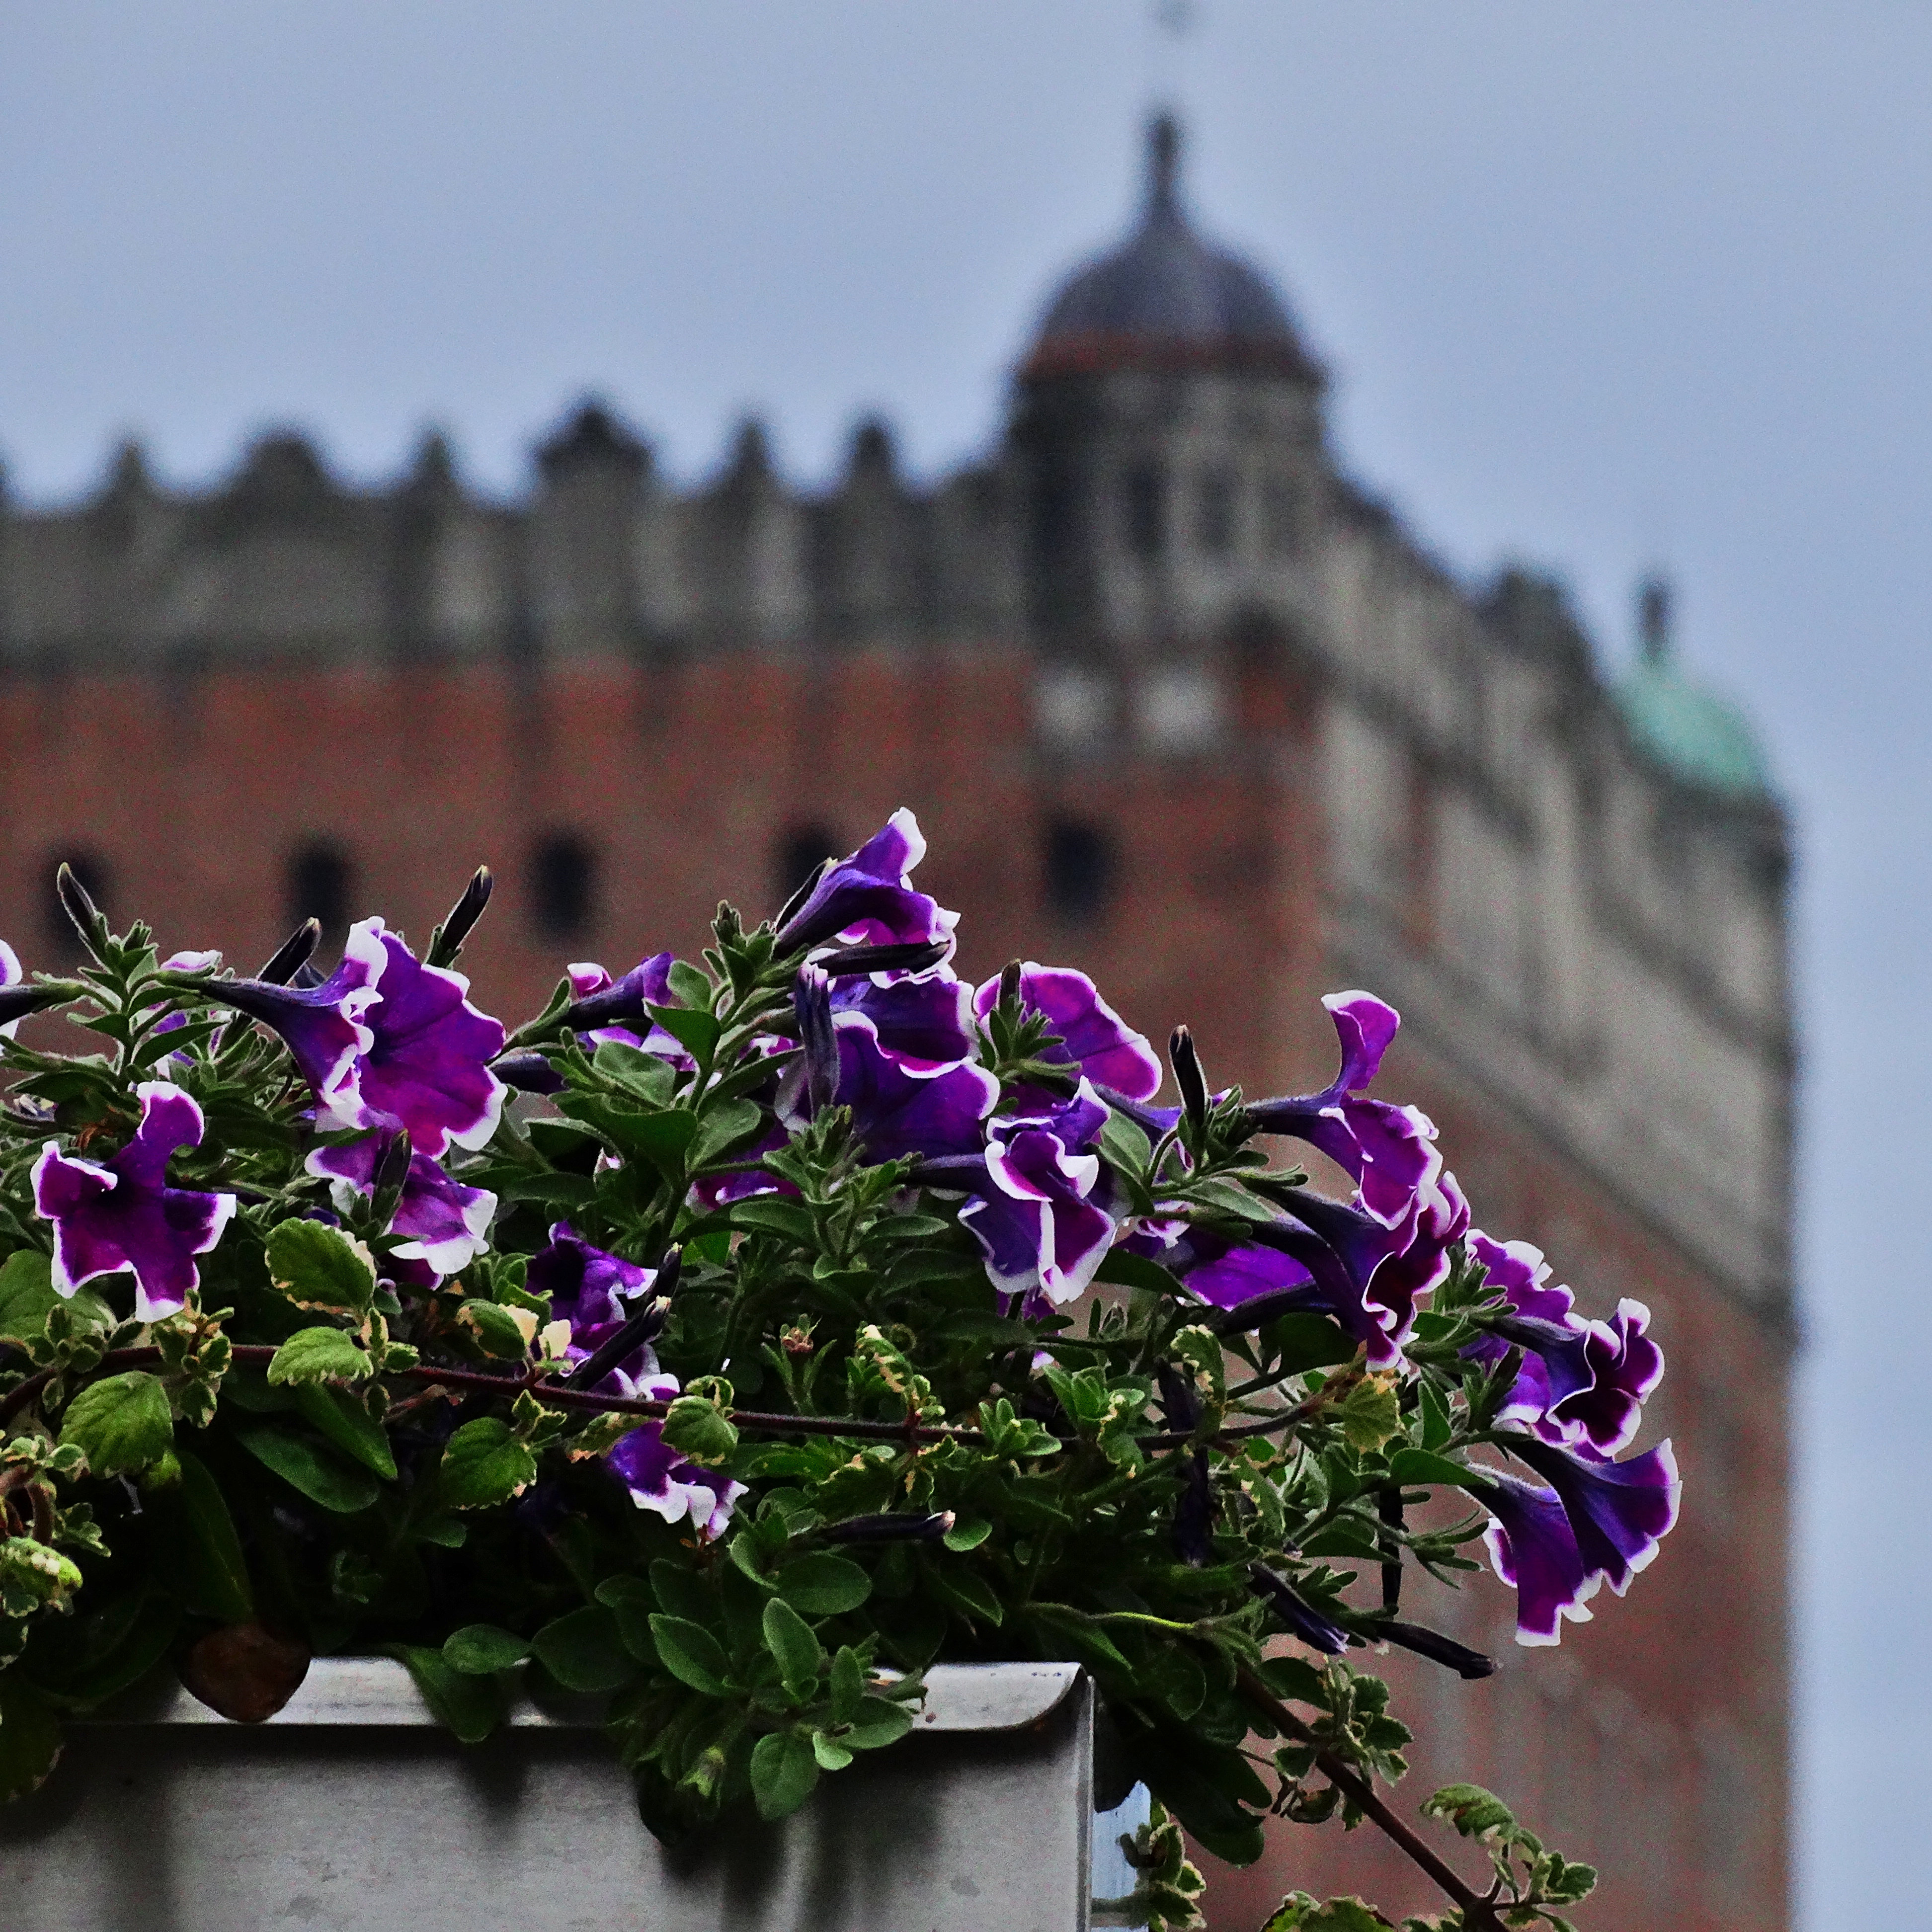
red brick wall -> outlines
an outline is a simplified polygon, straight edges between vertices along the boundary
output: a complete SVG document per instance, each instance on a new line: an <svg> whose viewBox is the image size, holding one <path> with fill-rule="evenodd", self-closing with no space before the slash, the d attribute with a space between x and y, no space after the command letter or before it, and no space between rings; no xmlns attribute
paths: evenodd
<svg viewBox="0 0 1932 1932"><path fill-rule="evenodd" d="M1244 741L1204 761L1054 758L1028 736L1030 659L994 650L937 657L728 658L649 670L602 663L523 678L503 668L232 673L161 687L132 676L1 686L0 928L30 965L52 964L44 933L52 861L85 848L108 864L110 910L155 921L164 947L214 945L249 970L284 934L286 866L294 848L320 833L341 842L356 867L355 912L379 910L419 943L479 861L499 869L498 898L466 959L482 1004L513 1023L541 1005L566 958L592 957L620 971L663 944L694 952L721 895L754 917L775 909L775 856L786 830L810 822L855 844L900 803L915 808L932 844L920 881L962 914L961 970L980 976L1015 954L1085 965L1122 1012L1160 1041L1177 1020L1193 1025L1213 1077L1291 1091L1324 1081L1333 1064L1319 914L1324 827L1306 784L1306 694L1252 673L1241 684ZM1392 1664L1420 1729L1444 1742L1402 1788L1411 1804L1453 1774L1493 1784L1572 1856L1598 1858L1615 1875L1585 1922L1597 1932L1783 1926L1786 1349L1635 1214L1406 1039L1390 1060L1386 1089L1428 1107L1486 1228L1543 1244L1588 1312L1607 1313L1622 1294L1650 1303L1672 1367L1652 1415L1675 1438L1687 1484L1684 1520L1653 1569L1554 1651L1522 1652L1507 1640L1510 1593L1478 1578L1444 1620L1504 1657L1504 1672L1484 1685ZM1215 1882L1216 1932L1255 1927L1288 1886L1348 1890L1421 1909L1432 1901L1368 1835L1287 1831L1266 1865ZM1118 892L1099 924L1070 927L1047 903L1040 857L1046 824L1058 813L1109 826L1118 847ZM578 830L599 855L596 926L583 940L554 943L534 931L525 860L540 835Z"/></svg>

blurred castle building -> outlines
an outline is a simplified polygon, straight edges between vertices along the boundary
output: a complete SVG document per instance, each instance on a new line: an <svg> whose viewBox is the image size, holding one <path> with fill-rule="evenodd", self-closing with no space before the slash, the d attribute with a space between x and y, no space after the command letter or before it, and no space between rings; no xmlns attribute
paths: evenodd
<svg viewBox="0 0 1932 1932"><path fill-rule="evenodd" d="M92 500L53 512L0 508L0 928L32 966L56 964L68 945L47 884L55 860L73 859L115 911L158 916L166 945L218 944L246 967L311 911L333 928L375 908L422 936L479 860L503 880L471 958L480 997L514 1020L542 1003L565 958L600 957L618 971L662 944L696 946L718 890L761 914L809 864L910 803L932 840L921 882L964 913L962 970L993 970L1008 956L1078 958L1150 1034L1188 1018L1215 1074L1270 1091L1321 1084L1333 1050L1316 995L1360 984L1392 998L1406 1022L1385 1084L1434 1113L1483 1226L1544 1245L1592 1314L1628 1294L1652 1304L1672 1367L1652 1411L1685 1472L1684 1520L1652 1571L1552 1652L1514 1647L1509 1592L1478 1579L1440 1619L1502 1657L1499 1675L1473 1686L1390 1661L1432 1744L1404 1791L1465 1774L1498 1787L1559 1845L1614 1874L1588 1920L1599 1932L1784 1927L1791 1026L1786 973L1787 826L1748 730L1673 660L1662 586L1646 592L1641 659L1612 686L1555 584L1516 571L1472 591L1342 472L1324 434L1324 374L1269 281L1198 234L1180 197L1174 126L1152 127L1144 209L1129 238L1065 284L1025 356L994 452L928 488L904 477L884 426L862 427L836 485L806 493L777 476L755 424L705 488L673 489L628 428L589 405L541 447L526 501L480 500L434 440L393 488L345 488L298 436L269 436L210 494L162 489L130 447ZM1252 1928L1290 1883L1430 1902L1366 1838L1286 1830L1264 1869L1216 1882L1215 1924Z"/></svg>

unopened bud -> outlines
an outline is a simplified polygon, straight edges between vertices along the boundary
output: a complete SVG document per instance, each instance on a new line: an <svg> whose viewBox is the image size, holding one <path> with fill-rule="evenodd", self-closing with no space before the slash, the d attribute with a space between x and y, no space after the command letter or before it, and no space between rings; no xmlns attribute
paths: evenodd
<svg viewBox="0 0 1932 1932"><path fill-rule="evenodd" d="M444 922L432 934L427 954L427 964L446 968L454 962L464 942L486 908L494 889L494 876L488 866L479 866Z"/></svg>
<svg viewBox="0 0 1932 1932"><path fill-rule="evenodd" d="M1175 1027L1170 1040L1170 1058L1192 1141L1198 1145L1204 1136L1208 1106L1208 1090L1204 1076L1189 1028L1184 1025Z"/></svg>

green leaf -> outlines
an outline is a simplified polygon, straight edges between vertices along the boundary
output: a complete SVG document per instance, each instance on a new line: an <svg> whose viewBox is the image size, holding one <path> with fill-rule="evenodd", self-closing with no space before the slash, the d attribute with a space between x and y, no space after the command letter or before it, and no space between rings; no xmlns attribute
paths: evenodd
<svg viewBox="0 0 1932 1932"><path fill-rule="evenodd" d="M729 1212L734 1227L776 1234L801 1245L814 1246L817 1241L816 1224L809 1210L799 1202L776 1196L759 1196L733 1203Z"/></svg>
<svg viewBox="0 0 1932 1932"><path fill-rule="evenodd" d="M346 1467L326 1450L301 1435L271 1425L254 1425L236 1430L236 1438L251 1455L304 1495L332 1513L353 1514L373 1505L380 1493L376 1481L365 1470Z"/></svg>
<svg viewBox="0 0 1932 1932"><path fill-rule="evenodd" d="M776 1578L779 1597L794 1609L811 1616L834 1616L856 1609L871 1595L872 1586L868 1574L857 1564L827 1552L813 1552L801 1557L781 1571Z"/></svg>
<svg viewBox="0 0 1932 1932"><path fill-rule="evenodd" d="M906 1703L869 1696L862 1700L849 1728L842 1735L841 1741L856 1751L880 1749L903 1738L912 1727L914 1717Z"/></svg>
<svg viewBox="0 0 1932 1932"><path fill-rule="evenodd" d="M1421 1806L1422 1814L1448 1821L1465 1838L1483 1839L1494 1836L1507 1838L1517 1828L1515 1815L1502 1800L1483 1787L1470 1784L1454 1784L1439 1789Z"/></svg>
<svg viewBox="0 0 1932 1932"><path fill-rule="evenodd" d="M0 1672L0 1803L23 1798L40 1786L52 1770L62 1750L62 1734L58 1720L48 1702L15 1671Z"/></svg>
<svg viewBox="0 0 1932 1932"><path fill-rule="evenodd" d="M530 1654L531 1644L526 1640L494 1625L478 1623L464 1627L446 1638L442 1648L442 1658L452 1670L465 1675L485 1676L514 1667Z"/></svg>
<svg viewBox="0 0 1932 1932"><path fill-rule="evenodd" d="M1181 1286L1177 1277L1156 1263L1117 1246L1109 1251L1096 1270L1095 1280L1111 1285L1146 1289L1165 1297L1178 1298Z"/></svg>
<svg viewBox="0 0 1932 1932"><path fill-rule="evenodd" d="M68 1406L59 1440L78 1446L86 1456L90 1472L98 1478L138 1472L159 1461L172 1447L173 1426L165 1390L157 1376L137 1370L106 1378L84 1387Z"/></svg>
<svg viewBox="0 0 1932 1932"><path fill-rule="evenodd" d="M707 1629L683 1618L659 1614L650 1618L650 1628L658 1655L667 1670L691 1688L713 1697L728 1695L728 1664L722 1648Z"/></svg>
<svg viewBox="0 0 1932 1932"><path fill-rule="evenodd" d="M508 1424L497 1418L480 1418L463 1425L454 1432L445 1445L439 1474L442 1498L452 1508L475 1509L502 1502L518 1494L536 1479L536 1461L527 1446L514 1436Z"/></svg>
<svg viewBox="0 0 1932 1932"><path fill-rule="evenodd" d="M392 1646L388 1653L404 1662L418 1688L436 1716L465 1744L476 1744L487 1738L501 1721L507 1708L503 1693L495 1678L469 1674L453 1667L441 1650L416 1646Z"/></svg>
<svg viewBox="0 0 1932 1932"><path fill-rule="evenodd" d="M701 1008L650 1005L646 1010L653 1020L676 1039L698 1060L706 1063L712 1056L722 1030L721 1022L711 1012Z"/></svg>
<svg viewBox="0 0 1932 1932"><path fill-rule="evenodd" d="M704 1115L692 1155L692 1165L700 1168L718 1158L757 1131L765 1115L756 1104L744 1099L709 1105Z"/></svg>
<svg viewBox="0 0 1932 1932"><path fill-rule="evenodd" d="M998 1626L1003 1622L1004 1612L1001 1604L983 1579L964 1566L933 1566L928 1568L926 1577L929 1591L949 1606L974 1620Z"/></svg>
<svg viewBox="0 0 1932 1932"><path fill-rule="evenodd" d="M664 1060L625 1042L608 1042L598 1045L592 1057L592 1064L598 1073L656 1106L668 1103L674 1090L676 1072Z"/></svg>
<svg viewBox="0 0 1932 1932"><path fill-rule="evenodd" d="M754 1749L751 1764L751 1778L754 1799L760 1816L770 1822L795 1812L812 1794L820 1774L818 1760L808 1739L795 1732L774 1732L760 1738Z"/></svg>
<svg viewBox="0 0 1932 1932"><path fill-rule="evenodd" d="M824 1732L814 1730L811 1735L811 1743L814 1758L821 1771L836 1772L848 1767L853 1760L853 1752L843 1744L829 1738Z"/></svg>
<svg viewBox="0 0 1932 1932"><path fill-rule="evenodd" d="M1262 1330L1258 1340L1282 1374L1298 1374L1350 1362L1358 1352L1360 1345L1328 1318L1312 1313L1298 1312L1281 1316Z"/></svg>
<svg viewBox="0 0 1932 1932"><path fill-rule="evenodd" d="M274 1285L298 1306L364 1315L369 1311L375 1290L375 1270L367 1248L340 1230L319 1221L296 1218L283 1221L271 1231L266 1246L268 1264Z"/></svg>
<svg viewBox="0 0 1932 1932"><path fill-rule="evenodd" d="M703 1625L715 1622L718 1613L715 1598L703 1580L689 1569L664 1558L652 1562L648 1571L650 1586L659 1609L670 1616Z"/></svg>
<svg viewBox="0 0 1932 1932"><path fill-rule="evenodd" d="M680 1396L670 1404L661 1426L664 1444L701 1466L716 1468L727 1462L738 1444L738 1432L728 1417L711 1402L695 1396Z"/></svg>
<svg viewBox="0 0 1932 1932"><path fill-rule="evenodd" d="M222 1624L253 1622L255 1612L251 1586L238 1533L217 1480L200 1457L183 1450L177 1453L182 1478L174 1488L152 1493L145 1502L164 1533L155 1545L170 1585L187 1610Z"/></svg>
<svg viewBox="0 0 1932 1932"><path fill-rule="evenodd" d="M332 1442L384 1480L394 1481L398 1472L386 1431L356 1395L346 1390L305 1384L296 1390L296 1407L302 1416Z"/></svg>
<svg viewBox="0 0 1932 1932"><path fill-rule="evenodd" d="M1390 1475L1395 1482L1404 1486L1459 1486L1468 1478L1468 1472L1448 1458L1420 1449L1406 1448L1396 1450L1390 1458Z"/></svg>
<svg viewBox="0 0 1932 1932"><path fill-rule="evenodd" d="M608 1608L593 1604L554 1619L537 1630L530 1647L546 1669L566 1689L584 1693L604 1693L619 1688L637 1675L637 1664L622 1642L616 1618Z"/></svg>
<svg viewBox="0 0 1932 1932"><path fill-rule="evenodd" d="M709 1011L714 997L714 988L710 977L700 968L681 959L674 959L668 970L668 985L677 1000L685 1007Z"/></svg>
<svg viewBox="0 0 1932 1932"><path fill-rule="evenodd" d="M850 1646L842 1646L833 1659L830 1674L830 1697L833 1718L837 1723L848 1724L856 1718L866 1696L866 1681L865 1670L857 1654Z"/></svg>
<svg viewBox="0 0 1932 1932"><path fill-rule="evenodd" d="M1422 1448L1431 1451L1439 1450L1453 1436L1453 1425L1444 1402L1432 1383L1426 1376L1420 1381L1419 1403L1422 1423Z"/></svg>
<svg viewBox="0 0 1932 1932"><path fill-rule="evenodd" d="M957 1516L952 1528L944 1533L944 1543L947 1550L962 1553L978 1547L991 1534L992 1525L988 1518L969 1515Z"/></svg>
<svg viewBox="0 0 1932 1932"><path fill-rule="evenodd" d="M1110 1108L1100 1136L1102 1148L1113 1166L1126 1174L1138 1175L1144 1172L1151 1153L1151 1143L1147 1132L1129 1116Z"/></svg>
<svg viewBox="0 0 1932 1932"><path fill-rule="evenodd" d="M487 1354L497 1358L519 1360L526 1357L536 1328L534 1319L527 1311L518 1311L479 1298L466 1298L458 1310L457 1319L470 1329Z"/></svg>
<svg viewBox="0 0 1932 1932"><path fill-rule="evenodd" d="M766 1646L778 1665L782 1678L796 1702L808 1701L818 1682L821 1654L820 1646L810 1626L784 1600L775 1598L766 1602L763 1613L763 1629Z"/></svg>
<svg viewBox="0 0 1932 1932"><path fill-rule="evenodd" d="M1376 1451L1400 1431L1401 1420L1399 1401L1393 1377L1371 1373L1351 1386L1332 1412L1349 1445L1363 1452Z"/></svg>
<svg viewBox="0 0 1932 1932"><path fill-rule="evenodd" d="M364 1378L374 1372L371 1358L343 1330L316 1325L301 1330L280 1346L268 1365L266 1378L271 1384L319 1383L328 1380L355 1381Z"/></svg>
<svg viewBox="0 0 1932 1932"><path fill-rule="evenodd" d="M686 1171L687 1153L696 1136L698 1124L696 1115L685 1109L668 1109L661 1112L628 1117L625 1123L625 1132L632 1149L674 1182L682 1180Z"/></svg>
<svg viewBox="0 0 1932 1932"><path fill-rule="evenodd" d="M68 1306L82 1328L104 1329L112 1327L116 1318L106 1302L92 1290L85 1287L64 1298L52 1286L50 1258L36 1250L20 1250L9 1256L0 1270L0 1339L22 1343L44 1333L47 1316L56 1306Z"/></svg>

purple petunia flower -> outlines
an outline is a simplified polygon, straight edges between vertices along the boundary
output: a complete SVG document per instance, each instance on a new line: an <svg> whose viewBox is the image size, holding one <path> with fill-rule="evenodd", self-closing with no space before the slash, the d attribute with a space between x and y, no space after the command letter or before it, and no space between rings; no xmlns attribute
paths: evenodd
<svg viewBox="0 0 1932 1932"><path fill-rule="evenodd" d="M1586 1570L1562 1499L1553 1490L1502 1470L1484 1470L1482 1480L1467 1485L1492 1515L1484 1538L1497 1577L1518 1593L1516 1642L1525 1646L1551 1646L1560 1642L1562 1622L1592 1620L1587 1604L1603 1580Z"/></svg>
<svg viewBox="0 0 1932 1932"><path fill-rule="evenodd" d="M1669 1442L1620 1464L1526 1437L1509 1447L1544 1480L1534 1483L1505 1471L1486 1468L1466 1485L1492 1515L1485 1538L1498 1578L1519 1591L1517 1642L1526 1646L1552 1646L1560 1640L1562 1620L1588 1621L1588 1600L1604 1582L1621 1595L1636 1574L1648 1565L1677 1517L1682 1486Z"/></svg>
<svg viewBox="0 0 1932 1932"><path fill-rule="evenodd" d="M439 1278L457 1274L488 1248L488 1233L498 1203L494 1192L463 1186L428 1156L412 1151L390 1232L407 1238L392 1250L397 1260L422 1262ZM370 1196L389 1136L379 1132L346 1146L320 1146L310 1152L304 1164L308 1172L328 1179L338 1210L346 1213L356 1195Z"/></svg>
<svg viewBox="0 0 1932 1932"><path fill-rule="evenodd" d="M1507 1322L1464 1348L1465 1357L1490 1364L1501 1360L1513 1344L1523 1350L1522 1366L1498 1420L1525 1423L1545 1440L1612 1455L1633 1440L1640 1425L1642 1402L1660 1380L1664 1366L1662 1352L1647 1334L1649 1310L1634 1300L1622 1300L1612 1323L1586 1322L1574 1315L1569 1289L1548 1284L1550 1269L1540 1250L1526 1242L1497 1243L1477 1230L1468 1235L1469 1252L1484 1267L1489 1286L1503 1289L1515 1312Z"/></svg>
<svg viewBox="0 0 1932 1932"><path fill-rule="evenodd" d="M929 943L944 944L950 954L958 916L911 886L909 874L926 854L926 842L912 812L902 807L892 814L886 824L855 854L824 870L795 911L791 911L776 935L781 952L837 940L844 946Z"/></svg>
<svg viewBox="0 0 1932 1932"><path fill-rule="evenodd" d="M1511 1442L1509 1448L1546 1482L1562 1501L1586 1570L1606 1581L1615 1594L1623 1595L1634 1576L1654 1562L1662 1539L1676 1523L1681 1497L1681 1482L1670 1442L1621 1462L1531 1438Z"/></svg>
<svg viewBox="0 0 1932 1932"><path fill-rule="evenodd" d="M1043 967L1028 961L1021 968L1019 991L1022 1007L1043 1015L1059 1037L1059 1044L1044 1048L1037 1057L1051 1064L1076 1065L1090 1081L1132 1102L1145 1103L1158 1091L1162 1080L1162 1064L1145 1036L1130 1028L1101 996L1089 976L1074 969ZM973 997L974 1012L982 1023L992 1014L1000 998L1000 979L998 976L980 986Z"/></svg>
<svg viewBox="0 0 1932 1932"><path fill-rule="evenodd" d="M136 1089L142 1108L140 1124L128 1143L103 1165L64 1154L56 1141L47 1141L32 1170L35 1211L54 1226L53 1285L64 1296L91 1280L127 1268L135 1277L136 1318L150 1322L178 1310L200 1282L195 1257L213 1250L236 1207L232 1193L200 1193L168 1186L167 1163L175 1150L199 1146L205 1130L201 1108L190 1096L170 1082L150 1081Z"/></svg>
<svg viewBox="0 0 1932 1932"><path fill-rule="evenodd" d="M573 1364L586 1360L635 1312L626 1302L649 1294L657 1273L582 1240L565 1221L550 1226L549 1245L530 1259L525 1282L530 1292L548 1298L551 1319L568 1321L572 1333L565 1354ZM632 1394L642 1380L657 1373L656 1358L647 1344L644 1344L596 1384L601 1391Z"/></svg>
<svg viewBox="0 0 1932 1932"><path fill-rule="evenodd" d="M971 990L944 965L917 975L881 974L832 982L829 992L832 1011L860 1013L871 1023L880 1047L912 1070L949 1066L976 1057L978 1045L971 1025Z"/></svg>
<svg viewBox="0 0 1932 1932"><path fill-rule="evenodd" d="M968 1060L945 1066L900 1058L885 1050L874 1022L860 1010L832 1011L829 981L822 970L808 962L800 970L794 999L803 1052L780 1087L776 1106L780 1120L799 1127L828 1105L850 1108L855 1130L871 1157L877 1162L914 1156L930 1159L978 1154L982 1144L981 1124L998 1100L998 1083L986 1070Z"/></svg>
<svg viewBox="0 0 1932 1932"><path fill-rule="evenodd" d="M648 1422L620 1439L603 1460L626 1486L636 1506L652 1510L672 1524L687 1519L701 1541L714 1541L728 1526L736 1500L746 1492L745 1486L729 1479L722 1472L708 1468L685 1458L664 1442L660 1424ZM674 1376L647 1377L637 1388L638 1396L670 1400L680 1394L679 1384Z"/></svg>
<svg viewBox="0 0 1932 1932"><path fill-rule="evenodd" d="M566 969L574 999L564 1016L565 1023L598 1044L613 1042L636 1047L685 1071L694 1070L695 1062L686 1048L664 1028L649 1019L648 1007L675 1004L668 980L674 956L668 950L648 957L614 982L604 968L593 962L574 962ZM646 1023L641 1034L624 1022Z"/></svg>
<svg viewBox="0 0 1932 1932"><path fill-rule="evenodd" d="M366 1016L380 998L367 958L346 950L343 959L328 979L310 987L244 979L223 983L220 999L246 1016L269 1027L280 1036L323 1110L350 1125L365 1124L357 1115L357 1085L360 1058L372 1049L375 1037Z"/></svg>
<svg viewBox="0 0 1932 1932"><path fill-rule="evenodd" d="M1418 1108L1368 1098L1362 1091L1373 1081L1400 1023L1396 1010L1370 994L1358 991L1324 996L1341 1046L1341 1064L1335 1079L1318 1094L1259 1100L1246 1108L1259 1132L1299 1138L1330 1156L1356 1181L1364 1210L1389 1225L1398 1225L1409 1214L1418 1191L1440 1173L1442 1158L1435 1143L1436 1127Z"/></svg>
<svg viewBox="0 0 1932 1932"><path fill-rule="evenodd" d="M344 958L363 962L379 997L365 1015L372 1040L355 1063L355 1099L334 1108L349 1125L400 1125L409 1131L416 1150L434 1159L452 1144L479 1148L494 1135L507 1090L488 1064L503 1050L506 1036L502 1025L470 1004L466 976L422 963L375 917L350 928Z"/></svg>
<svg viewBox="0 0 1932 1932"><path fill-rule="evenodd" d="M1106 1120L1106 1109L1084 1079L1072 1099L1042 1114L996 1119L988 1124L985 1160L990 1185L960 1211L959 1220L980 1244L993 1283L1007 1294L1040 1292L1054 1304L1072 1300L1084 1292L1113 1243L1118 1222L1104 1204L1102 1164L1092 1147Z"/></svg>

